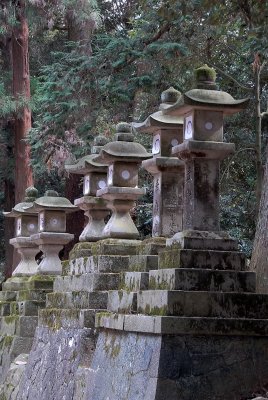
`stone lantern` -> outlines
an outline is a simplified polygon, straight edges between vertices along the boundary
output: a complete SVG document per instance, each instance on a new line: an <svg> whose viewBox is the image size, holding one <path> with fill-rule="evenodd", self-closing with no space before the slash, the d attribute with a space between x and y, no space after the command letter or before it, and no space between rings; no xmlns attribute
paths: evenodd
<svg viewBox="0 0 268 400"><path fill-rule="evenodd" d="M4 212L5 217L10 217L15 218L15 238L10 239L10 243L17 249L21 257L21 260L13 272L11 276L29 276L37 274L38 265L36 262L35 257L39 251L38 246L31 240L30 236L38 231L38 217L37 212L30 210L38 195L38 191L33 187L26 188L24 202L18 204L13 208L11 212Z"/></svg>
<svg viewBox="0 0 268 400"><path fill-rule="evenodd" d="M38 272L42 274L61 274L62 270L61 262L58 255L63 246L69 242L74 238L73 234L66 233L66 214L72 212L77 211L78 208L71 204L69 200L63 197L59 197L57 192L53 190L48 190L43 197L36 199L33 204L33 209L38 212L38 233L31 236L31 239L38 245L40 250L44 253L44 257L38 267Z"/></svg>
<svg viewBox="0 0 268 400"><path fill-rule="evenodd" d="M102 234L105 224L104 219L110 214L110 210L107 208L106 201L103 199L96 197L97 190L104 189L107 185L107 164L96 161L98 154L103 146L108 142L107 138L103 136L97 136L94 141L94 145L92 150L93 154L81 158L76 164L70 165L65 165L65 169L72 174L84 175L83 182L83 192L84 196L75 200L75 205L85 211L85 215L88 217L88 222L78 240L82 242L87 241L91 242L99 240L103 238Z"/></svg>
<svg viewBox="0 0 268 400"><path fill-rule="evenodd" d="M138 132L151 133L153 136L153 149L152 147L153 158L143 161L142 166L150 173L154 176L153 216L152 236L162 236L171 237L177 232L182 230L183 196L184 170L184 162L180 160L176 157L172 156L171 151L173 147L183 142L183 118L179 116L170 116L163 113L164 110L176 103L181 94L172 87L162 93L161 98L162 102L158 111L149 116L143 123L133 123L133 125Z"/></svg>
<svg viewBox="0 0 268 400"><path fill-rule="evenodd" d="M176 234L173 239L180 242L181 246L198 246L199 239L206 238L207 248L216 246L220 239L224 239L226 247L233 246L234 241L229 240L227 234L220 231L219 212L219 175L220 161L236 151L234 144L223 142L223 124L224 116L234 114L244 109L248 103L249 99L235 100L230 94L218 90L215 82L216 74L214 70L205 65L196 70L197 88L187 92L178 100L176 104L164 111L165 115L184 117L184 142L174 147L171 152L185 162L185 181L183 226L184 232Z"/></svg>
<svg viewBox="0 0 268 400"><path fill-rule="evenodd" d="M112 215L103 232L104 237L108 238L127 239L135 239L139 237L139 233L129 213L130 209L133 208L136 200L145 193L145 189L138 188L138 171L140 163L151 156L142 145L134 142L134 137L131 131L131 126L126 123L118 123L116 130L116 141L108 143L101 149L100 156L100 160L109 165L108 170L107 187L97 191L97 195L109 201L108 207L112 209Z"/></svg>

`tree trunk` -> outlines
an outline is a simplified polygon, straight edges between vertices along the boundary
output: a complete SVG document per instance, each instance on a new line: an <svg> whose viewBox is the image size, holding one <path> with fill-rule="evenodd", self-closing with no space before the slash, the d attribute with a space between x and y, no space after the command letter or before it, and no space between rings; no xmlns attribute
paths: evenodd
<svg viewBox="0 0 268 400"><path fill-rule="evenodd" d="M255 73L255 96L256 118L256 136L255 140L256 156L256 216L257 218L259 209L262 190L263 167L262 164L262 119L261 115L260 94L260 78L261 68L257 66Z"/></svg>
<svg viewBox="0 0 268 400"><path fill-rule="evenodd" d="M251 270L256 272L257 276L257 291L260 293L268 293L268 148L267 146L266 163L263 184L262 194L260 203L258 221L254 243L253 252L250 267Z"/></svg>
<svg viewBox="0 0 268 400"><path fill-rule="evenodd" d="M30 99L30 79L29 68L28 45L28 40L29 34L27 21L25 17L25 5L24 1L18 1L16 8L16 17L18 24L13 30L12 35L12 62L13 84L13 94L17 100L24 98L26 102ZM15 178L15 202L17 203L23 201L25 189L33 184L32 170L30 166L30 148L25 141L28 133L31 128L31 111L26 103L18 112L14 124L14 136Z"/></svg>

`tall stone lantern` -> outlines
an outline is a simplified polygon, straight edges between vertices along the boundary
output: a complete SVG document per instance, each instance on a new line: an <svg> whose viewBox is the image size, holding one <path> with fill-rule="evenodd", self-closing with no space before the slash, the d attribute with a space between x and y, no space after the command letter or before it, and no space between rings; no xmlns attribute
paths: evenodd
<svg viewBox="0 0 268 400"><path fill-rule="evenodd" d="M11 212L4 212L5 217L10 217L15 218L15 237L10 240L10 244L16 248L21 257L21 260L13 272L11 276L30 276L38 273L38 265L35 259L35 257L39 251L38 246L32 241L30 236L38 231L38 216L36 211L30 210L38 195L38 191L34 187L30 187L25 190L25 198L23 202L16 205Z"/></svg>
<svg viewBox="0 0 268 400"><path fill-rule="evenodd" d="M53 190L48 190L43 197L36 199L33 204L33 209L38 212L38 233L32 235L31 239L38 245L40 250L44 253L44 257L38 267L38 272L41 274L49 274L54 275L61 274L62 270L61 260L58 255L63 246L69 242L74 238L73 234L66 233L66 214L79 210L76 206L72 205L70 201L63 197L59 197L58 193Z"/></svg>
<svg viewBox="0 0 268 400"><path fill-rule="evenodd" d="M152 147L153 158L143 161L141 166L154 176L153 218L152 237L158 236L171 237L177 232L182 230L183 202L184 166L184 162L171 154L172 148L183 142L183 118L180 116L167 115L162 112L177 102L182 94L172 87L162 93L161 98L162 102L158 111L149 116L144 122L132 124L138 132L148 133L153 135L153 149Z"/></svg>
<svg viewBox="0 0 268 400"><path fill-rule="evenodd" d="M197 88L187 92L178 100L176 104L164 111L165 115L184 117L184 139L183 143L173 147L172 153L185 162L185 181L183 226L184 232L176 234L170 242L179 241L182 247L204 246L204 242L199 240L206 238L206 248L213 248L219 246L219 239L223 239L226 248L234 246L234 241L230 240L227 234L220 231L219 208L219 179L220 161L236 151L234 144L223 142L223 121L225 116L237 113L245 108L248 103L249 99L235 100L230 94L218 90L215 82L216 74L214 70L205 65L196 71Z"/></svg>
<svg viewBox="0 0 268 400"><path fill-rule="evenodd" d="M145 193L145 189L138 188L138 169L141 162L151 156L141 144L134 142L134 137L131 131L131 126L126 123L119 123L116 128L116 141L108 143L101 149L100 156L100 160L109 165L108 170L107 187L97 191L97 195L109 201L108 207L112 209L112 215L109 221L106 225L103 232L104 237L108 238L125 239L138 239L139 233L131 217L129 212L134 206L136 200Z"/></svg>
<svg viewBox="0 0 268 400"><path fill-rule="evenodd" d="M107 144L108 142L107 138L103 136L97 136L94 140L94 144L91 155L88 155L80 159L76 164L70 165L65 165L65 168L69 173L83 175L83 197L75 200L75 205L86 212L84 213L88 218L88 222L80 236L78 241L85 242L93 242L102 239L103 230L105 226L105 219L110 213L105 200L97 197L97 191L100 189L104 189L107 185L107 164L99 162L96 159L103 145Z"/></svg>

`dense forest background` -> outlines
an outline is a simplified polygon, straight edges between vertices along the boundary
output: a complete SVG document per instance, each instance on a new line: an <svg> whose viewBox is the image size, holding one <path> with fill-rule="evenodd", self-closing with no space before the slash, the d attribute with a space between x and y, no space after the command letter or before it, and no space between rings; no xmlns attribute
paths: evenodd
<svg viewBox="0 0 268 400"><path fill-rule="evenodd" d="M1 0L0 9L0 210L10 210L16 202L21 201L25 187L33 182L42 195L46 188L53 188L72 200L82 194L79 179L65 176L64 164L89 153L94 137L99 134L112 138L115 124L121 121L140 121L158 109L161 92L171 86L184 93L194 86L193 69L205 63L216 68L218 86L237 98L250 97L250 105L246 111L227 119L225 125L225 140L236 144L237 153L223 164L221 177L222 227L240 240L242 249L250 256L255 232L259 203L263 186L263 174L268 136L268 115L267 111L268 87L268 67L266 63L268 55L268 1L256 0L187 0L114 0ZM142 172L142 182L148 189L147 199L142 199L136 217L137 223L146 230L150 225L152 188L150 176ZM13 227L0 216L0 261L5 261L5 248L9 248L6 258L10 260L12 251L8 246L8 239L12 236ZM137 140L150 148L150 135L137 136Z"/></svg>

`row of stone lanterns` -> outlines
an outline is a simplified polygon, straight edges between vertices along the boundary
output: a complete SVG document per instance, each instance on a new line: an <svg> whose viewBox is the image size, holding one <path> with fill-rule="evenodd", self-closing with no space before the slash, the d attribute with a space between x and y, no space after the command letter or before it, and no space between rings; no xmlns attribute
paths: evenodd
<svg viewBox="0 0 268 400"><path fill-rule="evenodd" d="M17 226L16 237L10 241L18 249L22 256L22 260L14 274L36 271L44 273L60 273L61 269L58 253L64 244L68 243L74 236L66 233L65 218L66 213L77 210L77 206L84 211L89 220L80 237L80 241L93 242L105 238L128 239L138 239L139 233L130 215L130 211L139 197L145 193L144 189L138 188L138 169L140 164L154 176L153 221L152 236L174 237L167 242L179 241L183 247L186 236L188 246L195 231L202 238L202 232L216 232L221 237L219 221L219 165L221 160L234 152L234 144L223 142L223 116L238 112L246 107L248 100L235 100L229 94L217 90L215 82L215 71L206 66L197 69L197 88L189 91L182 95L172 88L162 93L160 109L140 124L133 124L137 131L153 134L153 145L152 154L148 153L142 145L135 143L130 124L124 123L118 124L116 130L116 140L107 144L106 137L100 136L95 139L92 154L84 157L75 164L65 166L68 172L83 175L83 197L76 200L74 206L66 199L57 196L56 192L50 191L43 197L36 199L37 194L34 188L27 192L26 202L18 205L6 216L15 217ZM43 250L45 257L37 268L33 258L38 250ZM105 220L111 210L113 214L105 226ZM38 212L38 228L36 221ZM32 264L27 261L30 257Z"/></svg>

